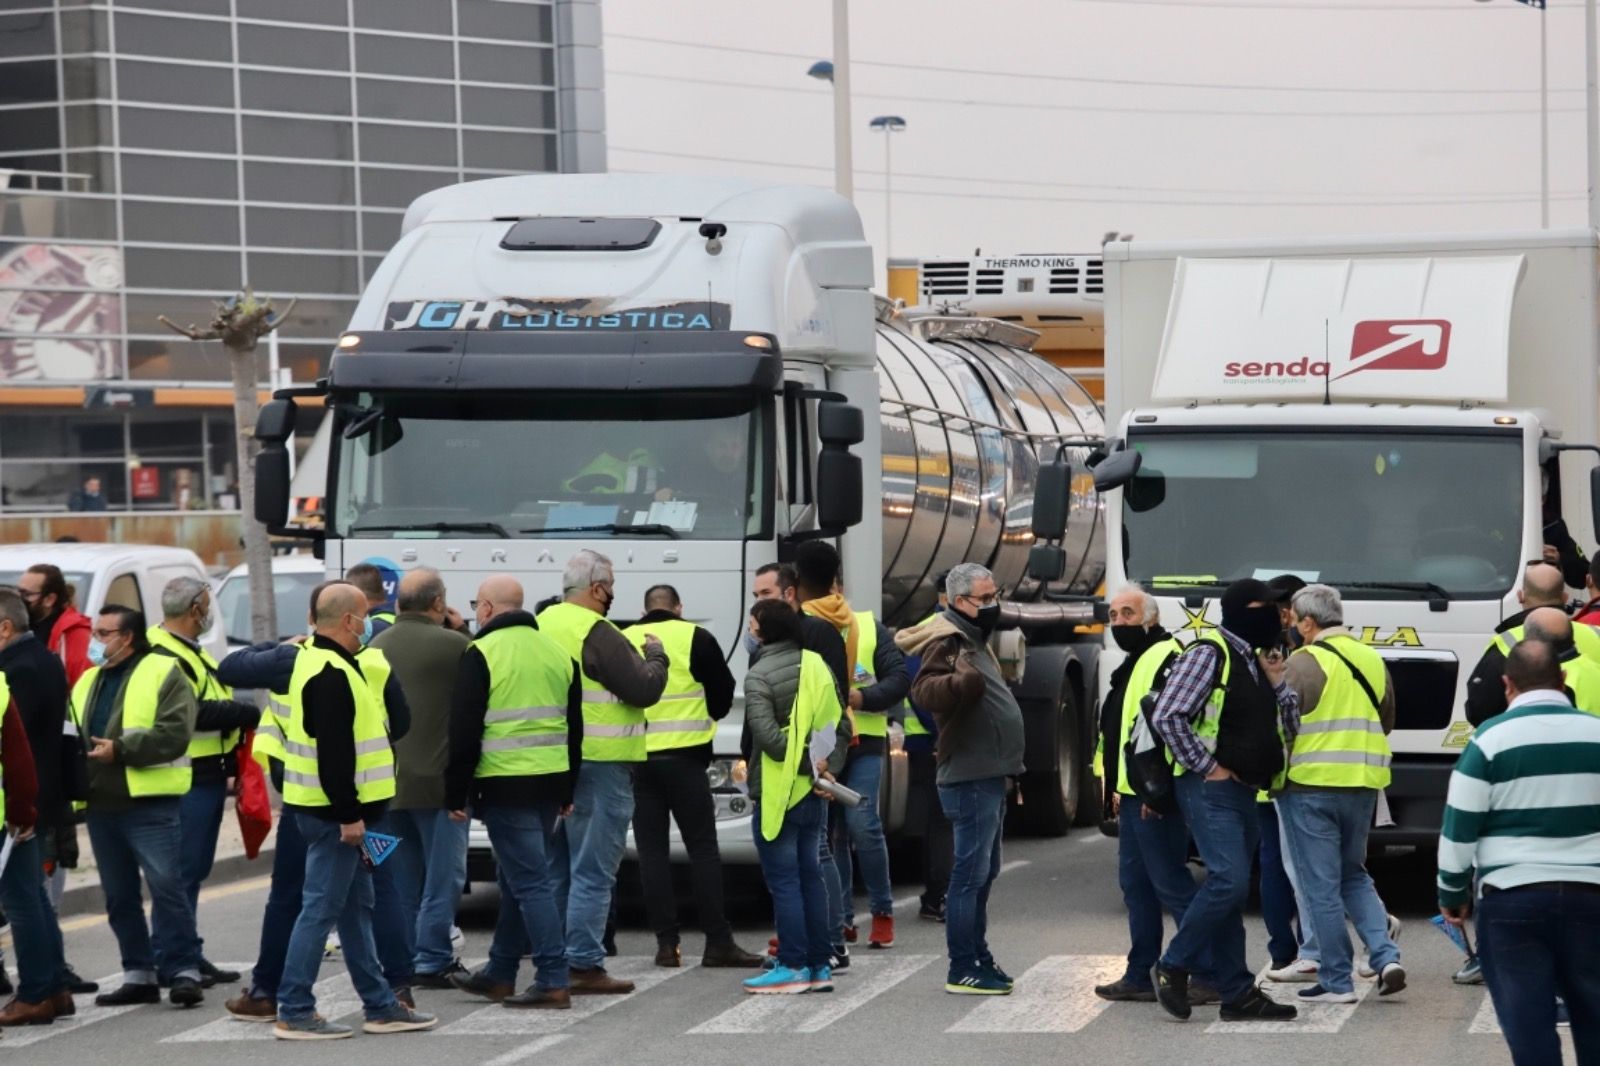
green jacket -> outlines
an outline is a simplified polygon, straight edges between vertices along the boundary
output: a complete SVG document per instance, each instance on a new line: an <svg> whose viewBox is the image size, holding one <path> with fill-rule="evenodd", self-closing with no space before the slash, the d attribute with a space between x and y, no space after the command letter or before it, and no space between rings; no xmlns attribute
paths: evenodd
<svg viewBox="0 0 1600 1066"><path fill-rule="evenodd" d="M383 651L406 697L410 710L410 728L394 745L397 766L396 795L390 806L394 809L443 809L445 794L444 775L449 752L449 726L452 696L460 661L469 643L468 638L433 622L426 614L400 613L394 624L375 637L370 645Z"/></svg>
<svg viewBox="0 0 1600 1066"><path fill-rule="evenodd" d="M764 753L780 759L786 751L788 725L799 685L801 650L796 644L786 641L762 647L760 656L749 668L744 681L745 697L745 718L750 734L752 750L748 755L748 791L753 801L760 798L760 755ZM848 714L840 716L835 747L829 758L829 770L837 776L842 773L852 734L850 718ZM801 773L811 776L810 760L802 760Z"/></svg>
<svg viewBox="0 0 1600 1066"><path fill-rule="evenodd" d="M160 688L154 725L151 729L125 736L122 731L123 703L128 689L125 683L114 699L105 739L114 741L115 761L109 764L88 760L88 806L91 811L130 806L136 801L129 795L125 766L151 766L172 761L185 755L194 730L198 709L192 688L176 664ZM94 703L92 692L84 711L86 726ZM83 737L85 748L91 745L90 737ZM132 659L126 665L132 669Z"/></svg>

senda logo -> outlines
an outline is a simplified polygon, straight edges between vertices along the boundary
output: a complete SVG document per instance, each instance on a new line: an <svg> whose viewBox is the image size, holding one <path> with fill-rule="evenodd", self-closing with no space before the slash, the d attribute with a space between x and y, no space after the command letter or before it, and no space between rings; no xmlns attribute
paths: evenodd
<svg viewBox="0 0 1600 1066"><path fill-rule="evenodd" d="M1369 320L1356 323L1353 329L1349 362L1334 369L1332 381L1366 370L1437 370L1444 367L1448 358L1451 323L1447 320ZM1223 366L1224 377L1232 379L1272 379L1325 378L1330 374L1330 363L1309 356L1291 361L1232 361Z"/></svg>

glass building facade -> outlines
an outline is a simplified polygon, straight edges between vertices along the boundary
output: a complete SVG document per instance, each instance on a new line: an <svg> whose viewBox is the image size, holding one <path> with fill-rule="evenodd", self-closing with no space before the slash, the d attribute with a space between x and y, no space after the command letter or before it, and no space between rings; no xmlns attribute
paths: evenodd
<svg viewBox="0 0 1600 1066"><path fill-rule="evenodd" d="M310 382L320 375L362 287L398 236L404 209L420 193L454 182L508 174L605 169L598 0L0 0L0 508L9 513L65 510L86 477L99 477L111 509L219 508L231 504L234 454L228 355L218 342L195 343L166 330L157 316L204 327L216 300L246 285L279 304L299 301L275 348L257 353L261 382Z"/></svg>

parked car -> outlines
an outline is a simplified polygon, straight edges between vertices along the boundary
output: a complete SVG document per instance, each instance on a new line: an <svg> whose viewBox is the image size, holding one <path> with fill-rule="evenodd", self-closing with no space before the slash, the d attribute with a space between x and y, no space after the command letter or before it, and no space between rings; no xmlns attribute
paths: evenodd
<svg viewBox="0 0 1600 1066"><path fill-rule="evenodd" d="M326 578L325 565L309 553L273 556L272 580L280 640L306 632L310 591ZM215 596L220 625L228 646L235 647L251 643L249 580L247 567L241 564L230 571L217 586Z"/></svg>

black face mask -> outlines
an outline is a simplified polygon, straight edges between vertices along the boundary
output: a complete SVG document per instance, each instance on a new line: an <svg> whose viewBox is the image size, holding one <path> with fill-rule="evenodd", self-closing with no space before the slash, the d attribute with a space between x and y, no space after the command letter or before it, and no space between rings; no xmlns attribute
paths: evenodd
<svg viewBox="0 0 1600 1066"><path fill-rule="evenodd" d="M607 590L606 599L600 613L603 617L609 615L609 612L614 602L615 596L614 592Z"/></svg>
<svg viewBox="0 0 1600 1066"><path fill-rule="evenodd" d="M1271 604L1258 607L1247 607L1233 613L1225 614L1223 618L1223 627L1256 649L1265 649L1279 646L1283 640L1283 631L1280 614L1277 607Z"/></svg>
<svg viewBox="0 0 1600 1066"><path fill-rule="evenodd" d="M1125 624L1121 625L1112 625L1110 629L1113 639L1119 649L1130 655L1136 655L1147 649L1151 643L1151 633L1141 625L1135 624Z"/></svg>
<svg viewBox="0 0 1600 1066"><path fill-rule="evenodd" d="M994 604L981 607L977 610L976 616L969 619L986 639L994 630L999 620L1000 608L998 604Z"/></svg>

